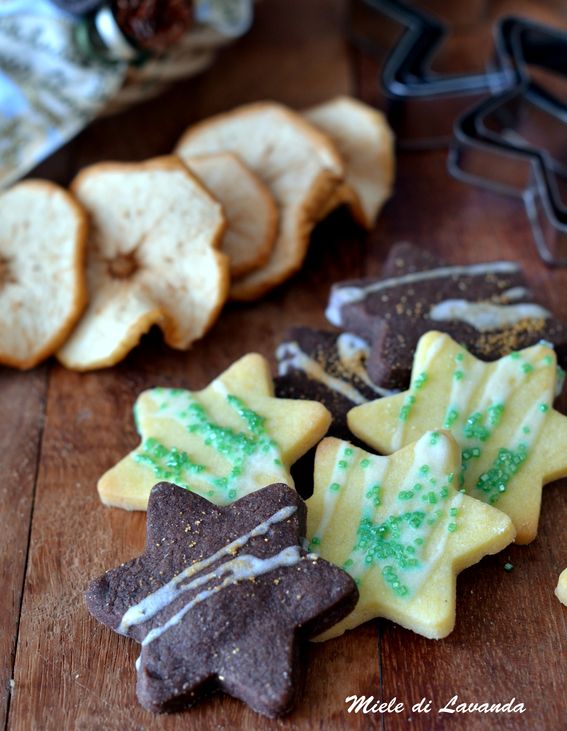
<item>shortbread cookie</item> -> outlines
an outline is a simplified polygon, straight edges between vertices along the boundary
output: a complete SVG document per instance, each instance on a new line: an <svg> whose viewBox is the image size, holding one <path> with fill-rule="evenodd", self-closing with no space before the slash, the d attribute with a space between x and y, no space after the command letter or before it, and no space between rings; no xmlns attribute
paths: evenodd
<svg viewBox="0 0 567 731"><path fill-rule="evenodd" d="M374 385L367 374L368 345L364 340L350 333L339 334L315 330L305 327L296 327L287 332L282 343L277 347L278 376L275 380L276 395L286 398L306 398L322 402L334 417L329 434L348 439L350 435L346 421L346 414L352 407L385 395L391 395L392 391L386 390Z"/></svg>
<svg viewBox="0 0 567 731"><path fill-rule="evenodd" d="M175 153L185 160L193 156L228 151L233 152L267 184L277 201L280 211L279 232L270 257L266 265L236 281L231 290L231 298L239 300L255 300L285 280L300 268L306 254L311 231L319 216L320 210L342 180L344 167L337 149L328 137L306 122L301 116L278 104L265 102L248 105L206 120L188 129L179 142Z"/></svg>
<svg viewBox="0 0 567 731"><path fill-rule="evenodd" d="M326 314L328 320L337 326L355 333L372 343L370 376L376 383L385 387L407 388L413 355L419 337L429 330L438 328L465 345L473 355L492 361L509 352L532 345L543 339L555 344L562 362L567 356L567 324L559 320L546 308L534 301L521 268L516 262L502 261L464 265L447 265L432 254L408 243L399 243L392 249L380 278L347 281L336 284L332 290Z"/></svg>
<svg viewBox="0 0 567 731"><path fill-rule="evenodd" d="M273 396L273 386L267 361L261 355L249 354L235 363L202 391L194 392L173 388L155 388L140 394L135 406L135 417L142 444L102 476L97 486L102 503L132 510L145 510L151 488L158 479L168 480L208 498L218 504L226 504L275 481L294 486L289 470L291 464L318 442L328 429L332 417L323 405L312 401L279 399Z"/></svg>
<svg viewBox="0 0 567 731"><path fill-rule="evenodd" d="M567 606L567 568L561 574L559 578L555 593L560 602Z"/></svg>
<svg viewBox="0 0 567 731"><path fill-rule="evenodd" d="M0 363L23 369L32 368L54 352L65 340L78 319L86 303L87 295L84 271L84 260L88 223L85 212L71 195L57 185L46 181L30 180L19 184L0 195Z"/></svg>
<svg viewBox="0 0 567 731"><path fill-rule="evenodd" d="M449 429L462 449L462 465L459 482L469 495L496 506L510 516L517 529L517 543L528 543L536 537L543 484L567 475L567 418L552 408L556 379L556 362L554 350L542 344L505 356L493 363L480 362L446 334L432 331L420 338L415 356L410 389L403 393L356 407L348 415L348 424L354 434L382 453L390 453L416 440L426 431L437 428Z"/></svg>
<svg viewBox="0 0 567 731"><path fill-rule="evenodd" d="M140 163L103 163L84 169L73 182L72 190L91 216L87 269L90 304L70 339L58 353L60 361L69 368L85 370L113 365L125 356L154 323L159 324L169 345L183 350L205 334L216 318L227 296L229 283L228 258L218 250L225 225L221 206L177 158L171 156Z"/></svg>
<svg viewBox="0 0 567 731"><path fill-rule="evenodd" d="M269 258L277 233L279 215L276 203L268 187L245 165L234 154L226 152L185 159L185 163L203 183L209 191L222 205L227 223L227 227L222 238L221 250L229 257L231 278L235 279L265 264Z"/></svg>
<svg viewBox="0 0 567 731"><path fill-rule="evenodd" d="M123 635L130 636L142 645L137 667L137 695L142 706L153 712L180 710L219 690L242 700L258 712L273 718L291 711L300 682L299 642L335 624L354 607L357 597L356 585L346 572L301 548L300 540L305 534L305 505L295 491L283 484L273 484L245 497L229 507L220 508L197 495L169 483L159 483L151 492L148 510L146 551L140 556L106 573L90 585L86 595L88 608L96 619Z"/></svg>
<svg viewBox="0 0 567 731"><path fill-rule="evenodd" d="M313 497L308 500L308 536L311 550L348 571L357 581L361 597L354 611L319 639L334 637L374 617L386 617L428 638L443 638L451 632L455 623L456 574L485 556L500 551L514 539L515 531L511 521L504 513L457 491L461 450L447 431L426 432L417 442L388 457L376 456L341 440L327 438L318 446L315 464L315 489Z"/></svg>
<svg viewBox="0 0 567 731"><path fill-rule="evenodd" d="M345 163L345 185L342 191L335 192L335 200L330 203L331 208L342 202L349 204L356 219L362 226L371 229L381 208L391 193L395 169L394 138L384 115L379 111L353 98L344 96L338 97L304 112L305 118L333 139Z"/></svg>

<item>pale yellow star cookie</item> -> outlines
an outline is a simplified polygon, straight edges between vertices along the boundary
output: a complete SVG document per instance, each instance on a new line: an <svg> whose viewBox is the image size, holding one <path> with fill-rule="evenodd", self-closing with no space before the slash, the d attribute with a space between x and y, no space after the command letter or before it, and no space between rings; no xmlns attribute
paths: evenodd
<svg viewBox="0 0 567 731"><path fill-rule="evenodd" d="M316 639L322 640L337 636L375 617L385 617L428 638L443 638L452 631L455 621L456 574L485 556L500 551L514 539L515 531L511 520L499 510L457 491L461 455L457 443L449 433L443 430L425 433L417 442L387 457L376 456L339 439L323 439L316 452L314 494L308 501L308 536L311 550L348 571L357 582L360 594L359 601L351 615Z"/></svg>
<svg viewBox="0 0 567 731"><path fill-rule="evenodd" d="M555 593L560 602L567 606L567 568L560 574L557 586L555 590Z"/></svg>
<svg viewBox="0 0 567 731"><path fill-rule="evenodd" d="M488 363L478 360L446 334L430 331L420 338L414 359L410 390L354 408L348 415L349 427L355 435L382 453L390 453L416 440L427 430L441 428L450 430L462 449L461 483L469 495L496 506L510 516L516 528L518 543L527 544L536 537L540 510L542 485L567 474L567 418L552 408L557 378L556 359L553 349L542 343Z"/></svg>
<svg viewBox="0 0 567 731"><path fill-rule="evenodd" d="M141 444L99 479L98 490L102 503L131 510L145 510L152 486L160 480L166 480L191 490L219 505L226 504L269 484L280 482L294 486L289 467L321 439L330 425L331 415L323 405L312 401L275 398L269 366L266 360L258 354L248 354L239 360L201 391L193 392L177 388L155 388L144 392L138 397L134 411Z"/></svg>

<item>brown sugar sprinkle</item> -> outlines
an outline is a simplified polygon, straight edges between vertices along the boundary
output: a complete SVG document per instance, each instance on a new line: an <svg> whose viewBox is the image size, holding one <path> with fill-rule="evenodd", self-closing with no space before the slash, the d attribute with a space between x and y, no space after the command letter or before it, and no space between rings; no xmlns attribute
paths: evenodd
<svg viewBox="0 0 567 731"><path fill-rule="evenodd" d="M525 319L521 320L504 330L483 333L479 334L477 341L477 347L479 352L484 355L489 355L496 350L503 352L510 352L517 349L519 343L523 343L526 336L533 335L534 341L538 338L545 326L545 320L541 318L539 319Z"/></svg>

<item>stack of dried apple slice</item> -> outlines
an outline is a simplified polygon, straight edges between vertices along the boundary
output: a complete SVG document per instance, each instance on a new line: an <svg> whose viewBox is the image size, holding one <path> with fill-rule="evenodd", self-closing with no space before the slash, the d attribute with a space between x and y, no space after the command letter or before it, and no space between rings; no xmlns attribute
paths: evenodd
<svg viewBox="0 0 567 731"><path fill-rule="evenodd" d="M178 143L175 154L140 163L103 163L84 168L71 185L72 195L49 183L22 183L0 197L0 362L27 369L54 352L65 367L87 370L109 366L121 360L154 324L160 327L169 346L184 350L209 330L227 298L246 301L257 299L290 277L303 264L313 227L337 206L348 204L356 221L370 229L391 190L394 168L393 137L381 113L353 99L341 97L299 114L277 103L265 102L247 105L209 119L189 128ZM87 309L83 258L86 242ZM45 257L45 253L56 249L57 256Z"/></svg>

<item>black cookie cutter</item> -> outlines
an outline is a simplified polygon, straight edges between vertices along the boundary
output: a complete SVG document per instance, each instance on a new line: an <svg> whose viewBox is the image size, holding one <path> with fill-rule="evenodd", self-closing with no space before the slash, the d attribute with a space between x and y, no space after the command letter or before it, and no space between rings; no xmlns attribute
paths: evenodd
<svg viewBox="0 0 567 731"><path fill-rule="evenodd" d="M509 69L493 66L473 74L442 74L432 70L432 64L439 50L449 33L449 28L445 23L421 9L400 0L359 0L359 4L365 5L377 14L388 17L403 29L397 42L387 55L382 66L380 83L389 101L389 117L404 147L423 148L446 146L452 137L454 119L474 102L511 85ZM381 44L364 30L357 35L355 31L355 40L368 49Z"/></svg>
<svg viewBox="0 0 567 731"><path fill-rule="evenodd" d="M417 145L414 136L412 147L426 148L449 142L448 169L455 178L499 193L521 197L525 204L538 253L547 264L567 267L567 207L562 199L561 186L567 191L567 104L555 93L551 93L527 71L527 65L567 78L567 33L559 29L539 24L526 18L508 17L499 20L494 29L494 54L484 73L453 75L442 75L431 71L431 63L448 33L448 27L435 17L401 0L358 0L374 11L387 16L403 26L403 33L384 61L381 76L381 84L391 103L390 118L396 130L403 135L412 119L423 134ZM536 117L539 122L539 140L519 129L527 122L537 127ZM372 45L373 38L362 38L365 43Z"/></svg>
<svg viewBox="0 0 567 731"><path fill-rule="evenodd" d="M512 81L508 89L485 100L462 115L455 123L453 140L449 148L448 169L453 176L465 182L481 186L493 191L523 198L539 255L549 265L567 266L567 208L561 197L560 183L567 183L567 104L548 88L549 75L545 78L546 88L533 76L533 68L567 78L567 33L556 28L545 26L524 18L508 17L500 20L495 29L495 50L498 63Z"/></svg>

